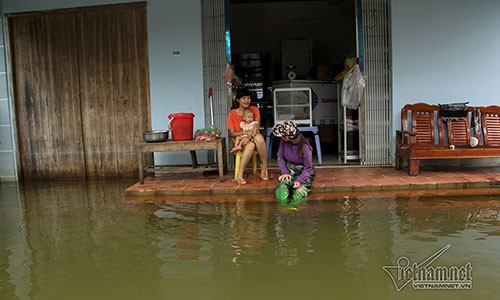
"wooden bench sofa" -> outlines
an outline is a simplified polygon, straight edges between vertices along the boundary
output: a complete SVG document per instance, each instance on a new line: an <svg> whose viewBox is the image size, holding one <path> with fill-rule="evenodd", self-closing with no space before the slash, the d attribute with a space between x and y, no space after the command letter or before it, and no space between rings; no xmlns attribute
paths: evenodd
<svg viewBox="0 0 500 300"><path fill-rule="evenodd" d="M401 111L401 130L396 130L396 157L395 168L400 171L403 167L404 160L408 160L408 175L413 176L419 175L420 160L447 159L490 158L500 157L500 106L476 107L476 114L473 107L468 107L468 116L463 118L453 118L443 119L440 115L439 105L432 105L424 103L406 104ZM471 136L475 136L479 141L479 145L475 147L470 146ZM474 134L472 134L471 122L474 126Z"/></svg>

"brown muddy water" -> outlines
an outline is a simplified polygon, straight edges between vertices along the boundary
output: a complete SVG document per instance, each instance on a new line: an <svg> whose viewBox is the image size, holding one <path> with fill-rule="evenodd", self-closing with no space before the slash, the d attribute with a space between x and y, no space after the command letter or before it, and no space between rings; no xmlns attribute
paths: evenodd
<svg viewBox="0 0 500 300"><path fill-rule="evenodd" d="M123 191L134 182L124 181L92 181L88 182L37 182L0 184L0 299L288 299L497 299L500 292L499 278L500 262L500 198L495 196L382 198L360 197L312 201L295 211L285 210L268 201L232 201L187 203L138 204L122 203Z"/></svg>

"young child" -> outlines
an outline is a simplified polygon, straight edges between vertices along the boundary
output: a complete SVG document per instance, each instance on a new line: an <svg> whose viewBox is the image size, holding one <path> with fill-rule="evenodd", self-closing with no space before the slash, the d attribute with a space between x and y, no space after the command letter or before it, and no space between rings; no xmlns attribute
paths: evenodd
<svg viewBox="0 0 500 300"><path fill-rule="evenodd" d="M281 138L277 155L278 163L280 174L275 192L276 197L279 204L292 208L304 202L308 194L312 190L312 185L315 175L314 168L312 162L312 148L308 141L299 131L298 127L291 121L285 121L284 123L276 125L273 129L273 135ZM291 189L293 189L293 196L289 203L288 197Z"/></svg>
<svg viewBox="0 0 500 300"><path fill-rule="evenodd" d="M235 144L231 151L229 152L233 153L243 149L244 146L251 140L252 136L256 135L258 133L258 129L255 125L259 124L254 119L254 114L252 110L250 109L245 109L243 113L243 115L244 121L240 123L240 127L241 127L243 131L252 131L252 135L250 136L246 134L244 135L237 136L235 139Z"/></svg>

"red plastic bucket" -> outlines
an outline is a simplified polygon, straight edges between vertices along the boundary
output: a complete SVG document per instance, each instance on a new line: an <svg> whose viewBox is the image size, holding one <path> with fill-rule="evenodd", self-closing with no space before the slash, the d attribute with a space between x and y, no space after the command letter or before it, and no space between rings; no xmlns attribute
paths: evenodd
<svg viewBox="0 0 500 300"><path fill-rule="evenodd" d="M193 124L194 114L190 113L176 113L168 115L172 139L174 141L193 140Z"/></svg>

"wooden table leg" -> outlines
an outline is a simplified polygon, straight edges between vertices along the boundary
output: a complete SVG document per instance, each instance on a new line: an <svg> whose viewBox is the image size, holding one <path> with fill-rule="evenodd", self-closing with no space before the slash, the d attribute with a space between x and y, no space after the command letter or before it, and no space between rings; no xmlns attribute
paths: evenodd
<svg viewBox="0 0 500 300"><path fill-rule="evenodd" d="M206 144L202 142L193 141L185 142L144 143L138 144L139 173L140 183L143 185L145 174L151 171L149 166L145 164L145 153L150 153L153 157L155 152L186 151L190 151L192 163L192 168L195 169L200 167L197 160L196 150L216 150L217 152L219 177L221 181L223 181L227 166L227 160L225 138L220 139ZM156 174L154 160L153 160L152 171L154 177L155 172ZM210 169L213 170L213 164ZM189 167L185 169L188 171Z"/></svg>
<svg viewBox="0 0 500 300"><path fill-rule="evenodd" d="M218 169L221 183L222 182L224 181L224 167L223 148L222 142L219 140L217 147L217 152L218 158L217 156L218 165Z"/></svg>
<svg viewBox="0 0 500 300"><path fill-rule="evenodd" d="M222 148L223 164L223 169L225 175L227 173L228 163L227 159L226 144L224 139L221 143L222 144Z"/></svg>
<svg viewBox="0 0 500 300"><path fill-rule="evenodd" d="M196 151L192 150L190 150L191 158L192 162L192 166L193 168L197 168L198 166L197 158L196 153Z"/></svg>
<svg viewBox="0 0 500 300"><path fill-rule="evenodd" d="M144 168L143 164L144 156L142 151L140 151L139 154L139 174L140 184L144 184Z"/></svg>

